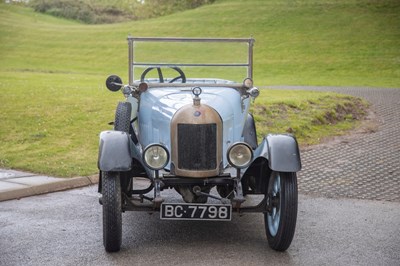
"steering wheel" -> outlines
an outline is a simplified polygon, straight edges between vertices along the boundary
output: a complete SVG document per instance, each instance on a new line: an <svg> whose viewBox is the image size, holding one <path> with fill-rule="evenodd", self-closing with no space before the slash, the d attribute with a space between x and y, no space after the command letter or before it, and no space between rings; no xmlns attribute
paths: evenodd
<svg viewBox="0 0 400 266"><path fill-rule="evenodd" d="M146 69L145 69L141 76L140 81L144 83L145 77L148 73L149 72L154 69L157 69L159 79L160 83L164 83L164 78L161 69L161 67L150 67ZM168 83L172 83L180 79L182 80L181 83L186 83L186 77L183 71L178 67L168 67L178 72L179 74L179 76L177 76L169 81Z"/></svg>

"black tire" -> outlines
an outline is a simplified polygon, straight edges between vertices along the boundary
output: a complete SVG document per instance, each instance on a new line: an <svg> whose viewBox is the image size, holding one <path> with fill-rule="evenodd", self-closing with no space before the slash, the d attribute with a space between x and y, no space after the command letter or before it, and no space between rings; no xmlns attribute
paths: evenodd
<svg viewBox="0 0 400 266"><path fill-rule="evenodd" d="M129 102L119 102L116 109L114 126L114 130L121 131L125 132L129 134L130 130L130 122L132 106Z"/></svg>
<svg viewBox="0 0 400 266"><path fill-rule="evenodd" d="M273 249L277 251L284 251L290 247L295 231L297 216L298 201L297 180L296 173L288 173L272 171L270 177L267 191L269 199L268 212L264 214L264 218L266 233L269 245Z"/></svg>
<svg viewBox="0 0 400 266"><path fill-rule="evenodd" d="M120 250L122 237L122 223L121 194L120 177L119 173L115 172L102 172L102 195L103 217L103 242L106 252L115 252Z"/></svg>

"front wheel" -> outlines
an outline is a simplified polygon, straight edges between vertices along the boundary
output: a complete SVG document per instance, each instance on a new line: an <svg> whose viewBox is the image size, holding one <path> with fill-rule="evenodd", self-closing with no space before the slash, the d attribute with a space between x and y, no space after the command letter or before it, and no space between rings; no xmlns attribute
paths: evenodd
<svg viewBox="0 0 400 266"><path fill-rule="evenodd" d="M102 190L103 220L103 242L106 252L115 252L120 250L121 243L122 237L122 222L121 193L120 176L118 172L102 172Z"/></svg>
<svg viewBox="0 0 400 266"><path fill-rule="evenodd" d="M265 228L268 242L271 248L278 251L285 251L290 245L294 235L296 223L297 215L298 198L296 173L288 173L271 171L267 192L268 201L267 206L268 210L264 215Z"/></svg>

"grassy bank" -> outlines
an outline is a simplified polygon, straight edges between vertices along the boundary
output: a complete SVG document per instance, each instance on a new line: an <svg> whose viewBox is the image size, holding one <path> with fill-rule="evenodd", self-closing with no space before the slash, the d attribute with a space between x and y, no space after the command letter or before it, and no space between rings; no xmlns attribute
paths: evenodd
<svg viewBox="0 0 400 266"><path fill-rule="evenodd" d="M367 115L369 104L364 100L346 95L331 93L326 93L311 91L299 91L263 90L259 98L257 98L252 110L257 126L257 133L259 142L267 133L287 133L294 134L300 144L306 145L318 143L328 136L336 136L341 135L358 126L360 122Z"/></svg>
<svg viewBox="0 0 400 266"><path fill-rule="evenodd" d="M98 132L110 127L106 124L113 119L115 106L122 95L109 93L104 86L104 79L111 73L119 74L127 81L127 52L126 37L129 33L136 36L248 37L255 36L255 82L257 86L274 85L315 85L400 87L399 24L399 8L398 1L260 1L232 1L220 1L192 10L156 19L108 25L85 25L36 13L26 8L0 4L0 120L0 167L10 167L60 176L87 175L96 171ZM329 112L336 112L344 102L356 102L331 94L266 90L257 101L255 108L259 132L294 132L302 143L313 143L318 138L334 133L333 127L341 131L354 126L352 114L344 115L345 126L329 120ZM194 60L204 57L201 53L193 55ZM266 120L270 117L276 121Z"/></svg>
<svg viewBox="0 0 400 266"><path fill-rule="evenodd" d="M52 73L50 81L48 73L34 73L27 71L19 74L7 73L0 73L1 87L0 101L2 102L0 117L2 124L0 128L0 167L9 167L58 176L66 176L87 175L95 173L97 169L98 135L100 131L110 129L108 123L114 119L114 112L118 101L123 100L121 93L112 93L105 89L101 83L103 76L89 75L69 74L68 78L63 74ZM324 137L343 134L348 130L354 128L366 109L367 104L348 96L326 93L299 91L281 91L264 89L256 100L253 107L257 126L259 141L267 133L294 133L301 144L314 144ZM26 86L27 82L36 84L34 88ZM342 110L339 106L346 107L346 111Z"/></svg>

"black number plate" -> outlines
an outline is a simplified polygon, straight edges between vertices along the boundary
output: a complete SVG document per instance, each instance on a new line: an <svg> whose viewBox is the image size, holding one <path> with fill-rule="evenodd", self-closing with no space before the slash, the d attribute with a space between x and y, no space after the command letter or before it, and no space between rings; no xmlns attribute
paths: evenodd
<svg viewBox="0 0 400 266"><path fill-rule="evenodd" d="M162 203L161 206L160 218L166 220L201 220L224 221L230 221L232 214L232 205L212 204L200 204L178 203Z"/></svg>

